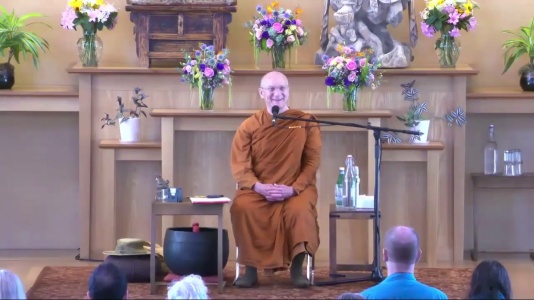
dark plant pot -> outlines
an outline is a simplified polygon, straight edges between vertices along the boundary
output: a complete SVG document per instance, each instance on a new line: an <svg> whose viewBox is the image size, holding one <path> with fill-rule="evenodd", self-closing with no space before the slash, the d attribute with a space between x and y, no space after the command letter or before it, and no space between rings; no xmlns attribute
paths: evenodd
<svg viewBox="0 0 534 300"><path fill-rule="evenodd" d="M184 275L195 274L201 276L213 276L217 275L217 245L218 241L217 236L217 228L200 228L200 232L193 232L191 227L178 227L174 228L168 228L166 231L163 249L163 254L167 266L175 275ZM229 252L229 243L227 230L223 230L223 269L228 262Z"/></svg>
<svg viewBox="0 0 534 300"><path fill-rule="evenodd" d="M520 85L524 92L525 91L534 91L534 70L526 70L521 73L520 84Z"/></svg>
<svg viewBox="0 0 534 300"><path fill-rule="evenodd" d="M11 89L13 86L15 82L14 73L14 66L9 63L3 63L1 64L0 65L0 89Z"/></svg>

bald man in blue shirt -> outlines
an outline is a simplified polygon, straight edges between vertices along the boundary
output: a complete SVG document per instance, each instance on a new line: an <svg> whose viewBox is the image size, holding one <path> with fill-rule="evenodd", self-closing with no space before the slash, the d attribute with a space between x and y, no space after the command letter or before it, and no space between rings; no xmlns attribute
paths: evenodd
<svg viewBox="0 0 534 300"><path fill-rule="evenodd" d="M365 299L448 299L447 295L438 289L424 284L420 282L415 278L414 273L415 263L420 259L422 252L419 246L419 237L417 233L413 228L404 226L397 226L388 230L385 237L385 247L383 250L383 258L386 263L388 276L380 283L360 293Z"/></svg>

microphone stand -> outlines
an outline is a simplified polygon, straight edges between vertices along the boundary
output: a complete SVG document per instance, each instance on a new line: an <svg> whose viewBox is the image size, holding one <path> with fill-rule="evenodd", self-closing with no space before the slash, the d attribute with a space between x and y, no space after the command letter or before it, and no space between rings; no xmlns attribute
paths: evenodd
<svg viewBox="0 0 534 300"><path fill-rule="evenodd" d="M361 128L363 129L372 130L375 142L375 149L374 153L375 163L375 172L374 201L373 217L374 247L373 262L371 266L371 274L368 276L351 276L344 274L330 274L330 277L335 279L330 281L318 282L313 283L317 286L321 286L368 281L379 282L384 279L380 265L380 223L379 200L380 173L381 153L381 132L390 132L401 133L420 136L423 133L415 131L394 129L383 127L371 126L368 122L368 125L363 125L355 123L336 122L292 117L277 114L273 114L273 120L282 119L300 121L330 125L336 125L340 126Z"/></svg>

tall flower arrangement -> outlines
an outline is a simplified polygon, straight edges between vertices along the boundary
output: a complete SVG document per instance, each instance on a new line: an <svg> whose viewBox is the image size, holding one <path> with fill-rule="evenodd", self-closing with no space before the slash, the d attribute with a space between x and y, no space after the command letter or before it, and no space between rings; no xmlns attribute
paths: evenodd
<svg viewBox="0 0 534 300"><path fill-rule="evenodd" d="M254 55L256 63L261 50L271 54L273 68L285 68L285 53L303 44L307 37L307 32L302 25L302 22L299 17L302 13L302 9L298 7L294 11L280 7L279 2L275 1L265 8L261 5L257 5L256 12L260 15L253 17L252 21L247 22L246 27L248 27L251 38L254 48Z"/></svg>
<svg viewBox="0 0 534 300"><path fill-rule="evenodd" d="M380 84L380 80L382 75L378 70L381 64L376 58L372 58L372 50L368 50L361 52L356 51L350 47L339 47L338 50L340 54L334 57L322 56L324 62L322 69L327 70L327 75L325 81L327 87L328 99L331 92L343 94L343 109L346 111L357 111L357 99L358 91L365 87L370 87L374 89Z"/></svg>
<svg viewBox="0 0 534 300"><path fill-rule="evenodd" d="M213 45L200 44L200 49L196 50L193 57L189 54L185 53L185 61L182 65L181 69L182 73L181 81L189 83L191 88L198 87L199 91L199 96L200 108L203 110L212 110L214 105L213 98L213 93L215 88L221 86L231 86L231 75L232 71L228 57L229 49L223 49L219 53L215 53Z"/></svg>
<svg viewBox="0 0 534 300"><path fill-rule="evenodd" d="M97 32L105 28L112 30L116 26L118 18L118 12L114 5L104 2L104 0L70 0L65 10L62 14L61 25L64 29L75 30L78 25L83 29L83 36L78 42L78 48L80 59L82 62L83 66L97 66L102 50L102 42L97 36Z"/></svg>
<svg viewBox="0 0 534 300"><path fill-rule="evenodd" d="M439 60L442 67L454 67L459 56L460 47L454 38L459 38L461 30L470 31L476 27L477 23L473 13L474 9L479 7L477 3L471 0L425 0L426 6L420 14L423 21L421 23L421 30L424 35L428 37L433 37L437 32L441 33L441 37L436 41L435 48L437 51Z"/></svg>

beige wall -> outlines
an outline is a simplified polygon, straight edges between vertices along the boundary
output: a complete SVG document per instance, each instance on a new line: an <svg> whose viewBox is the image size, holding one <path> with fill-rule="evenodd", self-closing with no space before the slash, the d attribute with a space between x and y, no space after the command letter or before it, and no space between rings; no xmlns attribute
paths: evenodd
<svg viewBox="0 0 534 300"><path fill-rule="evenodd" d="M505 75L501 75L503 63L501 44L508 36L500 31L507 29L515 29L522 25L527 25L533 16L531 10L523 9L532 5L532 0L513 0L513 6L504 1L479 1L481 9L475 11L479 26L472 33L464 33L460 39L463 47L458 64L471 64L481 71L479 75L473 78L469 87L480 86L518 86L517 65ZM64 70L71 64L77 62L76 42L80 36L79 32L63 30L60 25L61 14L68 0L4 0L0 3L10 9L14 8L18 14L33 12L41 12L48 17L44 20L53 27L51 29L35 26L36 30L50 41L52 50L43 57L40 71L34 71L30 60L17 67L16 84L27 85L76 85L76 77L68 75ZM124 10L126 0L113 1L120 9L118 27L113 31L104 31L100 33L104 43L103 64L131 65L137 63L133 33L133 25L129 20L129 13ZM252 46L246 42L247 32L243 25L255 12L256 3L268 4L268 0L238 0L238 11L234 16L229 28L228 47L232 52L230 56L233 62L238 64L251 63L253 59ZM307 44L299 48L298 64L313 64L313 54L318 49L323 4L322 0L280 0L281 5L292 8L298 4L302 7L304 13L302 18L310 33L310 37ZM437 66L437 61L433 48L434 40L421 35L416 49L413 66ZM396 33L399 38L407 41L407 18ZM415 11L419 12L424 6L424 0L417 0Z"/></svg>

